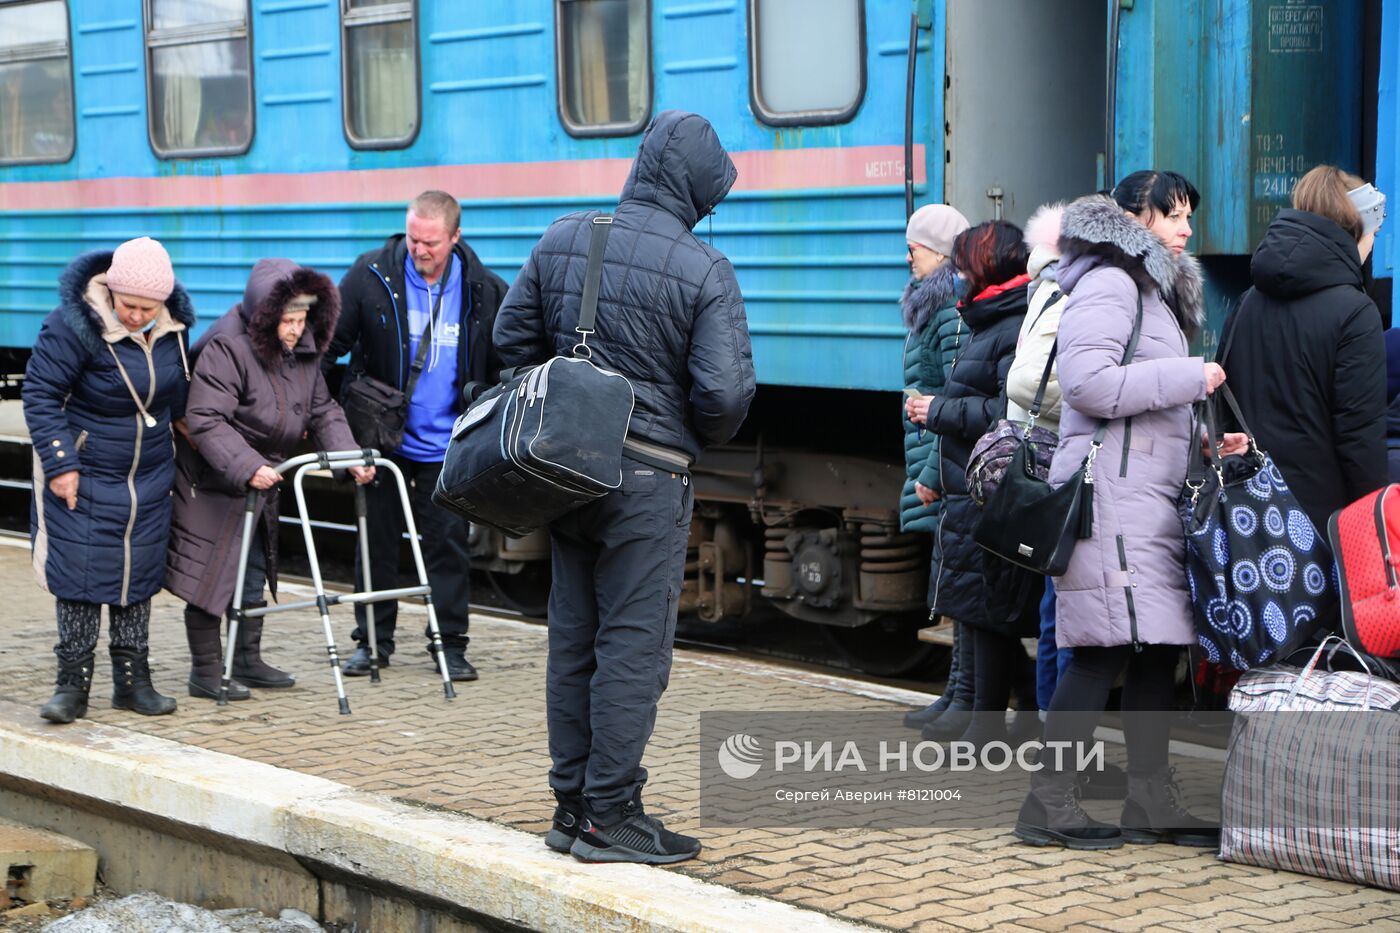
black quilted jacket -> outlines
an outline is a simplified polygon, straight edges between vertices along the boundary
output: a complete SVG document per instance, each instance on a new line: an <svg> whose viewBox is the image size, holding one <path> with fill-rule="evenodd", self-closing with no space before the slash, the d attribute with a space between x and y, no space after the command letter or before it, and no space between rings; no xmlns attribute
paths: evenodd
<svg viewBox="0 0 1400 933"><path fill-rule="evenodd" d="M621 196L607 244L594 335L588 340L596 364L629 377L637 393L630 433L697 456L702 447L727 442L742 424L754 392L755 380L743 300L729 260L691 233L695 224L718 204L734 183L738 173L708 122L696 114L668 111L657 115L645 133ZM494 344L505 367L537 364L555 355L568 355L578 341L577 326L593 212L579 212L562 217L547 229L505 298L494 324Z"/></svg>

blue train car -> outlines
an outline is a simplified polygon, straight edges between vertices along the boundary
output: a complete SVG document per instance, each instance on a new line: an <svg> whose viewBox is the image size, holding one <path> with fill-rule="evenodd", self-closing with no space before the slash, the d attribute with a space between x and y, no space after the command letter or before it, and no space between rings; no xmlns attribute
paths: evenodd
<svg viewBox="0 0 1400 933"><path fill-rule="evenodd" d="M1286 176L1313 160L1346 161L1353 153L1328 141L1355 121L1355 107L1314 108L1301 116L1289 101L1343 92L1353 79L1340 56L1359 38L1358 0L1330 1L1322 28L1310 3L1216 0L514 0L0 0L0 347L27 348L55 299L55 278L73 254L145 233L163 240L206 322L240 299L246 273L260 256L285 255L339 277L356 255L402 227L404 204L422 188L444 188L463 200L463 237L509 281L546 225L560 213L614 202L645 122L663 108L705 113L740 168L737 188L699 231L732 257L746 300L761 391L744 436L700 464L699 502L684 604L709 620L743 614L761 597L797 617L847 628L897 620L902 638L879 638L905 659L904 621L922 614L927 542L897 533L901 324L906 198L948 201L972 218L1023 221L1038 204L1104 187L1104 178L1148 166L1175 167L1202 180L1204 252L1238 258L1285 197ZM502 582L531 577L548 555L541 542L480 536L477 559Z"/></svg>

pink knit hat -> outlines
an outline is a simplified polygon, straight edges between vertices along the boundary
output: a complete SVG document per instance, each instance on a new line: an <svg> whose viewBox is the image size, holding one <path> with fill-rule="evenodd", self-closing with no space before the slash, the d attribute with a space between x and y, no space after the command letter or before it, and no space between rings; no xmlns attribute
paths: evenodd
<svg viewBox="0 0 1400 933"><path fill-rule="evenodd" d="M115 251L107 275L107 286L114 292L164 302L172 293L175 281L171 261L165 248L157 241L148 237L141 237L123 242Z"/></svg>

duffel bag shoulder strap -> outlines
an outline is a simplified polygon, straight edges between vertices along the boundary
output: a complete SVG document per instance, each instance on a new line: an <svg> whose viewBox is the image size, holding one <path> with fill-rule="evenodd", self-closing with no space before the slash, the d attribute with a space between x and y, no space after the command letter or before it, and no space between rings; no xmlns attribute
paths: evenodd
<svg viewBox="0 0 1400 933"><path fill-rule="evenodd" d="M602 269L606 243L612 226L613 216L606 214L598 214L592 218L586 271L576 332L580 334L580 341L572 350L575 359L591 359L591 349L586 344L587 337L594 333Z"/></svg>

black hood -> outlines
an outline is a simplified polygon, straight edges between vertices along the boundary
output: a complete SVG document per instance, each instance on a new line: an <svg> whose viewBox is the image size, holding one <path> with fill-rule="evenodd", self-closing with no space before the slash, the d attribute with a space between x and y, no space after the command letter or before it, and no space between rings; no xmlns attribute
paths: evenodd
<svg viewBox="0 0 1400 933"><path fill-rule="evenodd" d="M1285 209L1272 222L1251 261L1251 274L1256 287L1264 293L1283 299L1292 299L1338 285L1350 285L1359 289L1364 287L1360 257L1356 242L1335 222L1314 213Z"/></svg>
<svg viewBox="0 0 1400 933"><path fill-rule="evenodd" d="M1023 284L1008 289L998 294L959 305L959 309L965 323L974 331L984 330L999 321L1008 317L1023 316L1027 313L1028 301L1027 290Z"/></svg>
<svg viewBox="0 0 1400 933"><path fill-rule="evenodd" d="M657 115L645 131L628 177L620 196L620 201L637 200L655 204L680 219L687 228L692 228L722 200L732 187L737 177L737 171L709 122L701 116L689 112L670 110Z"/></svg>

